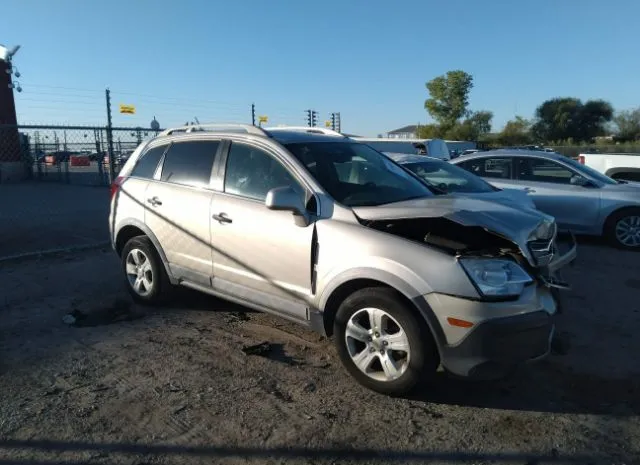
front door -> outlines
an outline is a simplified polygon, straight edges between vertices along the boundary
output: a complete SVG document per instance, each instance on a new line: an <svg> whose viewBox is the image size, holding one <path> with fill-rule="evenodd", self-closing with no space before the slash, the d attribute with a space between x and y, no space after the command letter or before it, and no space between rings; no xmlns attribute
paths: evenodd
<svg viewBox="0 0 640 465"><path fill-rule="evenodd" d="M268 210L265 205L265 198L270 189L290 185L304 198L306 191L292 173L284 167L275 154L248 144L232 142L230 146L224 169L224 192L214 194L211 206L211 244L214 267L213 287L219 292L241 298L280 313L302 320L306 319L307 303L311 294L311 248L314 225L297 225L292 212Z"/></svg>
<svg viewBox="0 0 640 465"><path fill-rule="evenodd" d="M578 233L591 231L597 222L600 208L600 189L594 185L586 186L572 184L572 179L580 175L567 167L553 160L544 158L524 157L515 158L515 183L518 188L525 190L532 199L539 210L555 217L560 228Z"/></svg>
<svg viewBox="0 0 640 465"><path fill-rule="evenodd" d="M211 286L212 267L210 244L210 208L213 192L210 187L212 168L221 141L211 140L174 142L165 154L159 179L150 181L145 194L146 207L145 222L158 239L165 253L173 276L206 286Z"/></svg>

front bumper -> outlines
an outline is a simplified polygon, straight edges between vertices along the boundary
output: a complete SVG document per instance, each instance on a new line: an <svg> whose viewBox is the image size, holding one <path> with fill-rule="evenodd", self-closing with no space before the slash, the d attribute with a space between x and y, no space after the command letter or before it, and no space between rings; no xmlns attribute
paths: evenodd
<svg viewBox="0 0 640 465"><path fill-rule="evenodd" d="M554 328L554 320L558 311L558 304L554 289L540 284L533 284L526 287L518 300L496 302L473 300L461 297L433 293L425 296L429 306L435 313L442 331L442 337L438 341L441 363L446 370L458 376L490 379L502 377L515 366L544 357L550 350L550 343ZM471 328L455 325L455 320L462 320L472 323ZM450 318L455 319L452 324Z"/></svg>
<svg viewBox="0 0 640 465"><path fill-rule="evenodd" d="M554 317L545 311L541 310L532 313L488 320L480 324L460 342L454 346L445 346L441 352L442 364L450 372L460 376L485 379L492 379L501 377L508 373L514 366L545 357L550 351L550 346L554 331Z"/></svg>

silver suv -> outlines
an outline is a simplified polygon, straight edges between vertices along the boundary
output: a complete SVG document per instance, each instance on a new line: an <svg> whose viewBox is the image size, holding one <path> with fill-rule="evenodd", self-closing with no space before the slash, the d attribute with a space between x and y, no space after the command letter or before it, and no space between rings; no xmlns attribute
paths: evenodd
<svg viewBox="0 0 640 465"><path fill-rule="evenodd" d="M555 244L556 226L553 218L532 210L520 211L498 203L469 198L436 196L415 176L370 147L328 130L292 128L263 129L241 125L208 125L168 130L137 148L122 169L111 190L110 229L113 247L120 257L128 289L139 302L156 303L165 298L173 286L182 285L287 318L333 338L344 366L360 383L376 391L396 395L408 391L440 366L459 376L498 377L517 364L547 355L557 310L554 287L563 287L556 272L576 256L575 244L561 257Z"/></svg>

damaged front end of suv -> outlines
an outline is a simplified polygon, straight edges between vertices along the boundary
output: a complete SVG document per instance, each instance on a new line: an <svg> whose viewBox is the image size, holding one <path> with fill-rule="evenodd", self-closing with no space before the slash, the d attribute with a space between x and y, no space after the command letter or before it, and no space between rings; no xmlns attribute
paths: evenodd
<svg viewBox="0 0 640 465"><path fill-rule="evenodd" d="M569 288L560 275L560 269L576 258L576 245L573 239L566 252L561 253L556 240L557 228L553 218L535 210L518 210L492 202L473 199L434 198L398 203L386 206L353 208L358 220L363 226L436 249L456 262L464 274L442 267L442 272L447 274L449 285L441 285L423 295L427 308L423 313L434 313L442 331L438 346L442 363L447 370L459 375L494 378L503 374L516 364L543 357L548 353L555 328L554 319L559 310L558 290ZM476 290L474 294L457 292L458 283L466 277Z"/></svg>
<svg viewBox="0 0 640 465"><path fill-rule="evenodd" d="M553 218L538 211L520 211L516 217L512 210L500 208L486 212L487 202L472 200L452 203L449 199L430 199L431 206L418 217L406 217L395 207L388 213L376 208L376 219L358 219L365 226L414 241L421 242L456 256L464 263L473 258L503 258L515 261L533 277L540 280L544 285L553 288L565 289L569 287L559 276L558 270L572 261L576 255L574 237L567 253L559 257L559 248L556 242L557 226ZM479 204L484 204L484 210L470 209ZM360 213L368 218L373 217L362 209ZM465 269L469 272L469 266L465 265Z"/></svg>

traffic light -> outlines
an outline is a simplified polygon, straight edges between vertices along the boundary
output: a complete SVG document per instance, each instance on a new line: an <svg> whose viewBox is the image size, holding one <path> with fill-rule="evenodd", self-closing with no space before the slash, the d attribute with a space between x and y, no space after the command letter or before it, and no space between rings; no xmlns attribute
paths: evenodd
<svg viewBox="0 0 640 465"><path fill-rule="evenodd" d="M312 127L312 110L306 110L307 116L307 125L310 127Z"/></svg>
<svg viewBox="0 0 640 465"><path fill-rule="evenodd" d="M331 113L331 129L335 131L336 129L336 113Z"/></svg>
<svg viewBox="0 0 640 465"><path fill-rule="evenodd" d="M311 113L311 127L316 127L317 123L317 113L314 109Z"/></svg>

